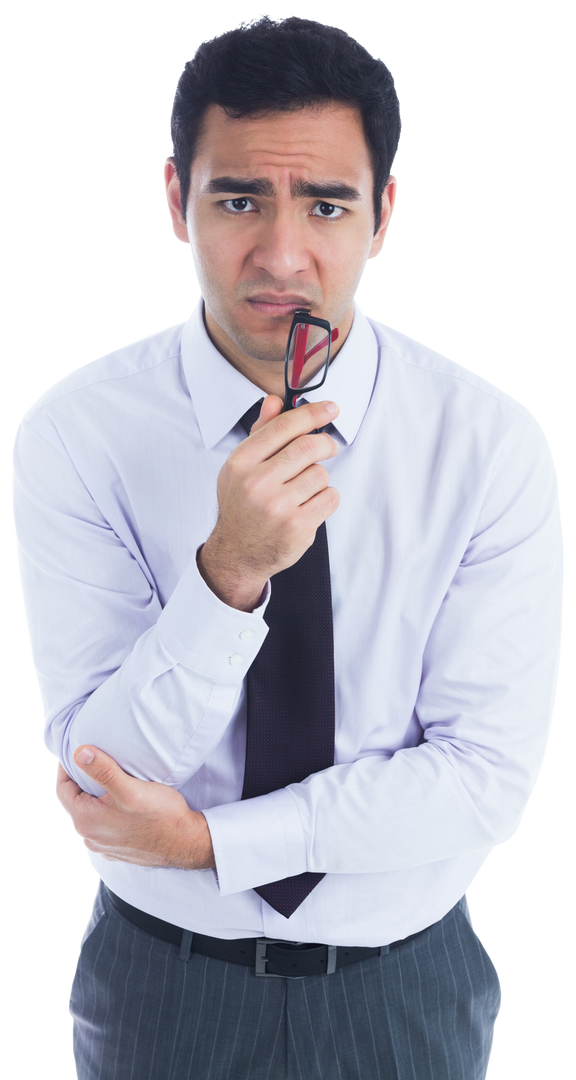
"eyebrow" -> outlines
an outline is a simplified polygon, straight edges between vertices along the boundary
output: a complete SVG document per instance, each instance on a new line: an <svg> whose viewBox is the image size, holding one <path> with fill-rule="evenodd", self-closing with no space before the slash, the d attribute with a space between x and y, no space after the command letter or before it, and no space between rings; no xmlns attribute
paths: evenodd
<svg viewBox="0 0 576 1080"><path fill-rule="evenodd" d="M227 176L222 176L210 180L204 190L208 194L225 193L240 195L252 195L274 197L276 193L274 185L266 178L247 178ZM361 195L357 189L346 184L338 182L314 183L308 181L298 180L291 185L291 195L295 198L315 198L330 201L336 200L353 201L360 199Z"/></svg>

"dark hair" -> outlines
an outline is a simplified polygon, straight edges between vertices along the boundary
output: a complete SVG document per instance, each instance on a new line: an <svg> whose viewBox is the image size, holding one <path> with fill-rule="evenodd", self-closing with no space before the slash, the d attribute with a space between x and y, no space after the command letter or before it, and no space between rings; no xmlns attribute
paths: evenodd
<svg viewBox="0 0 576 1080"><path fill-rule="evenodd" d="M399 104L391 74L382 61L375 59L357 42L342 30L297 17L275 22L265 16L258 21L239 27L200 45L193 59L186 64L177 86L172 115L172 134L176 172L180 182L182 211L185 216L190 184L190 172L206 108L212 104L219 105L233 118L292 110L333 100L360 110L374 176L373 195L376 233L381 221L381 195L388 181L400 134Z"/></svg>

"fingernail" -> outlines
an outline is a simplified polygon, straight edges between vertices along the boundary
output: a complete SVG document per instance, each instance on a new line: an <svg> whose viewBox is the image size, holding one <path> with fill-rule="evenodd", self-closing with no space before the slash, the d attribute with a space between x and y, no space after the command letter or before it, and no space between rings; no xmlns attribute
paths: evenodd
<svg viewBox="0 0 576 1080"><path fill-rule="evenodd" d="M331 402L325 402L324 404L326 412L330 415L335 415L339 411L338 407L335 403Z"/></svg>
<svg viewBox="0 0 576 1080"><path fill-rule="evenodd" d="M78 764L84 764L88 765L92 763L95 755L91 751L87 749L83 749L76 755L75 759Z"/></svg>

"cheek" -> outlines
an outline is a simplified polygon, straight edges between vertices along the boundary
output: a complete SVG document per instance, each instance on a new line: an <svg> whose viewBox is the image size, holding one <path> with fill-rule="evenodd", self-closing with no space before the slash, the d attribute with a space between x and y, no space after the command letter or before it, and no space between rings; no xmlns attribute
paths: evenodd
<svg viewBox="0 0 576 1080"><path fill-rule="evenodd" d="M327 242L322 244L318 251L318 262L325 275L344 283L356 280L366 262L371 248L372 236L367 233L365 229L349 230L343 230L341 235L327 238Z"/></svg>
<svg viewBox="0 0 576 1080"><path fill-rule="evenodd" d="M234 236L219 234L218 230L193 229L189 227L188 232L190 244L198 275L211 280L212 287L217 286L219 282L233 282L240 272L249 249L246 238L238 235Z"/></svg>
<svg viewBox="0 0 576 1080"><path fill-rule="evenodd" d="M197 268L201 268L205 275L214 276L220 276L224 262L220 245L210 244L203 244L196 242L192 248L195 263Z"/></svg>

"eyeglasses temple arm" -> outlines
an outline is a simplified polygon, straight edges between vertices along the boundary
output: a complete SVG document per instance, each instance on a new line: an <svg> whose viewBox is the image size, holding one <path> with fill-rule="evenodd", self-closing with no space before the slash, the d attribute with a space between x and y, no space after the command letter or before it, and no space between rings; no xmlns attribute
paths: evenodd
<svg viewBox="0 0 576 1080"><path fill-rule="evenodd" d="M316 353L326 346L328 338L326 336L322 341L315 346L305 355L304 360L304 364ZM337 340L339 336L339 331L336 327L331 333L331 341L333 342ZM302 374L300 370L299 375Z"/></svg>

